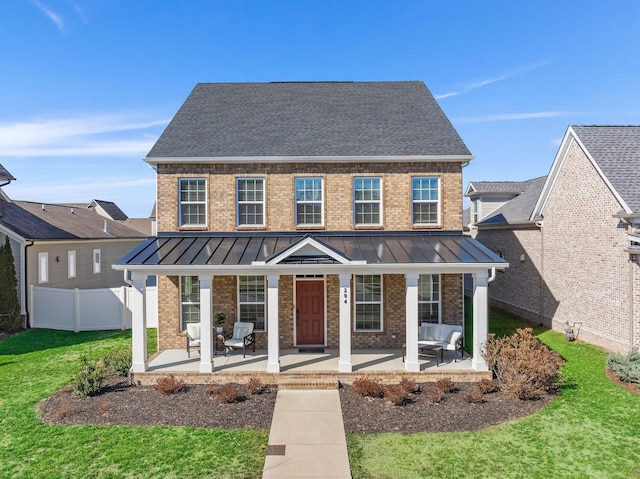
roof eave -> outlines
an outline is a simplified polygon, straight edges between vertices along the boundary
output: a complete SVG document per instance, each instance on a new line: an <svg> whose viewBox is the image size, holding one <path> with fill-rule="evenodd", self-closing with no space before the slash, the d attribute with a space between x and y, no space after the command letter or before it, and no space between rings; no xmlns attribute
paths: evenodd
<svg viewBox="0 0 640 479"><path fill-rule="evenodd" d="M189 164L257 164L298 163L304 162L311 163L361 163L365 162L386 163L429 162L467 162L474 159L475 155L388 155L372 156L365 156L236 156L214 157L145 157L144 161L151 165L182 163Z"/></svg>

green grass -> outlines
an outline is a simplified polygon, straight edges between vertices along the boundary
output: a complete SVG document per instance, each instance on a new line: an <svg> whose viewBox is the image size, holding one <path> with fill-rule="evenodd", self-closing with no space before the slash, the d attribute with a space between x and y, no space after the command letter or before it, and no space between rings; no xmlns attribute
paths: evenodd
<svg viewBox="0 0 640 479"><path fill-rule="evenodd" d="M347 438L353 477L357 479L432 478L640 478L640 396L629 392L608 379L604 373L606 354L601 348L578 342L569 342L559 333L536 328L534 334L566 359L564 370L565 380L560 397L533 416L472 433L446 433L351 435ZM492 312L490 316L490 331L506 335L525 324L504 314Z"/></svg>
<svg viewBox="0 0 640 479"><path fill-rule="evenodd" d="M60 426L44 425L37 417L37 403L68 383L80 364L80 357L85 354L90 358L101 357L105 352L128 348L131 343L131 331L108 331L79 333L45 330L31 330L0 341L0 478L135 478L139 477L176 478L260 478L266 453L268 431L240 430L233 431L201 429L190 427ZM149 330L148 344L151 353L156 347L156 330Z"/></svg>

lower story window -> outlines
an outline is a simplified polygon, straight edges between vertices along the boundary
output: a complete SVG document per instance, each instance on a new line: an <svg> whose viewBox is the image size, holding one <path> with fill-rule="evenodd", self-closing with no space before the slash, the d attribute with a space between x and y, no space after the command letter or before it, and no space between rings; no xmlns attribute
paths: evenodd
<svg viewBox="0 0 640 479"><path fill-rule="evenodd" d="M440 323L440 276L436 274L433 275L420 275L418 282L418 313L419 323Z"/></svg>
<svg viewBox="0 0 640 479"><path fill-rule="evenodd" d="M240 276L238 281L239 285L239 297L238 301L239 307L239 321L248 322L254 323L254 331L266 331L265 312L265 276Z"/></svg>
<svg viewBox="0 0 640 479"><path fill-rule="evenodd" d="M186 324L191 323L196 323L200 322L200 291L199 276L181 276L180 281L181 313L180 318L181 323L180 327L182 331L186 330Z"/></svg>
<svg viewBox="0 0 640 479"><path fill-rule="evenodd" d="M382 275L355 275L355 327L356 331L382 331Z"/></svg>

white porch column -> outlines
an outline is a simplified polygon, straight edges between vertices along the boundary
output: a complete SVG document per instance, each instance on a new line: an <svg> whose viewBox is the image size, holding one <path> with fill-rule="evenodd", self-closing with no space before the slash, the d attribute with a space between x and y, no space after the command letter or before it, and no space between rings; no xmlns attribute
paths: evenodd
<svg viewBox="0 0 640 479"><path fill-rule="evenodd" d="M406 348L405 369L410 372L420 372L420 366L418 360L418 282L419 274L415 273L409 273L405 275L406 279L406 318L405 322L406 332L406 338L405 340Z"/></svg>
<svg viewBox="0 0 640 479"><path fill-rule="evenodd" d="M200 372L207 373L213 372L213 364L212 360L213 354L213 325L212 302L212 276L206 275L199 275L200 293L200 315L201 337L201 351Z"/></svg>
<svg viewBox="0 0 640 479"><path fill-rule="evenodd" d="M268 291L267 302L268 306L267 317L268 322L267 326L268 330L268 347L267 372L280 372L279 357L279 292L278 287L279 279L279 275L267 275Z"/></svg>
<svg viewBox="0 0 640 479"><path fill-rule="evenodd" d="M131 312L132 336L132 372L144 372L148 369L147 352L146 299L146 280L147 276L139 273L132 273L132 281L133 285L129 291L128 300L129 308Z"/></svg>
<svg viewBox="0 0 640 479"><path fill-rule="evenodd" d="M340 303L339 310L339 349L340 353L339 362L339 372L352 372L351 351L351 274L339 274L340 287L339 298Z"/></svg>
<svg viewBox="0 0 640 479"><path fill-rule="evenodd" d="M473 291L473 347L472 368L479 371L484 371L488 370L488 366L480 353L482 345L488 338L488 272L473 273L473 280L474 284Z"/></svg>

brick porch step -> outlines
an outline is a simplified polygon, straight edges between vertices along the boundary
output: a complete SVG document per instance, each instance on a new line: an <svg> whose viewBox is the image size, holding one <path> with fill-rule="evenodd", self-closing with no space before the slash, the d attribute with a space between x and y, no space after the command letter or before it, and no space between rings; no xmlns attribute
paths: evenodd
<svg viewBox="0 0 640 479"><path fill-rule="evenodd" d="M278 390L333 390L338 389L339 383L337 377L314 377L305 376L301 377L286 377L278 378Z"/></svg>

